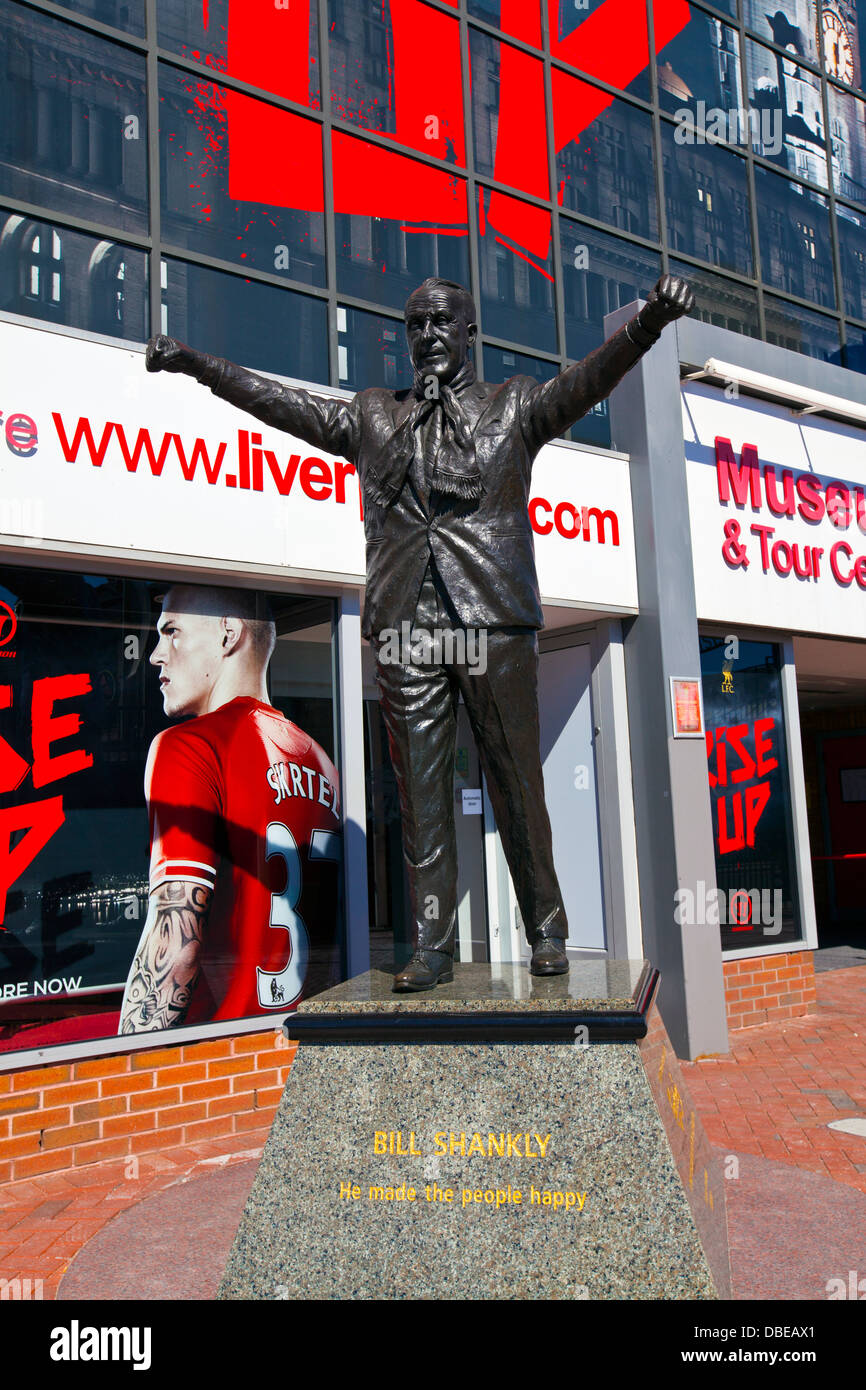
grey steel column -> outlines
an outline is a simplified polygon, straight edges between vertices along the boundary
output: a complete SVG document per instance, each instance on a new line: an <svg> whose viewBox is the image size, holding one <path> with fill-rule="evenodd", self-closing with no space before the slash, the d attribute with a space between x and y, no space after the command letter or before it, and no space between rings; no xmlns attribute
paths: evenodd
<svg viewBox="0 0 866 1390"><path fill-rule="evenodd" d="M687 1058L728 1051L720 936L718 926L677 924L674 917L675 891L704 881L708 890L717 885L704 740L673 738L668 677L701 676L683 439L676 326L671 326L617 387L610 400L612 433L616 448L629 452L640 616L623 620L625 662L644 952L661 973L659 1006L676 1054ZM606 337L635 315L640 303L636 302L605 317Z"/></svg>

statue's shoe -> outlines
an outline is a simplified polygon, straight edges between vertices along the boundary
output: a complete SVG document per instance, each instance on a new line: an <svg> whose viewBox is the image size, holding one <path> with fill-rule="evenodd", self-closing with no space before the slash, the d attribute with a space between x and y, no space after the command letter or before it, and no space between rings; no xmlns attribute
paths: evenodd
<svg viewBox="0 0 866 1390"><path fill-rule="evenodd" d="M530 972L534 975L553 975L567 973L569 969L569 964L563 939L555 937L542 937L537 940L533 949L530 965Z"/></svg>
<svg viewBox="0 0 866 1390"><path fill-rule="evenodd" d="M392 992L414 992L430 989L441 983L450 982L453 978L453 958L449 953L433 950L417 949L404 967L394 979Z"/></svg>

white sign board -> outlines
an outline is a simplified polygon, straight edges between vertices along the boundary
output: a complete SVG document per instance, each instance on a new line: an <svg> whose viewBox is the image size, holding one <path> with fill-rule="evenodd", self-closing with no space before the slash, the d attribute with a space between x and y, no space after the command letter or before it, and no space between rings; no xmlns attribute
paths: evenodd
<svg viewBox="0 0 866 1390"><path fill-rule="evenodd" d="M362 582L365 570L364 536L357 473L345 460L316 451L294 436L266 427L182 375L146 373L141 351L94 343L58 333L0 322L0 533L82 545L256 565L286 567L320 579ZM573 448L546 445L535 464L530 512L535 533L540 585L544 598L636 612L637 596L628 462Z"/></svg>
<svg viewBox="0 0 866 1390"><path fill-rule="evenodd" d="M694 382L683 388L683 420L697 611L702 620L866 638L866 430L811 416L796 415L790 407L742 397L730 400L717 388Z"/></svg>

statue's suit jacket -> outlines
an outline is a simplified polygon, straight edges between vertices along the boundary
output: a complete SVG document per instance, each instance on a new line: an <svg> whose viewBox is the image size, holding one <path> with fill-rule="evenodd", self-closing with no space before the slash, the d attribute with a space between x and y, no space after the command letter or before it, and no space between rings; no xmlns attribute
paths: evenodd
<svg viewBox="0 0 866 1390"><path fill-rule="evenodd" d="M411 483L409 470L400 494L388 508L374 503L365 489L365 464L386 447L417 403L414 392L373 388L359 392L351 401L333 400L274 382L226 362L213 361L213 371L204 380L218 396L244 409L266 424L284 430L358 466L367 546L367 579L362 635L369 637L413 619L424 575L431 556L458 616L466 627L543 627L528 506L532 463L542 445L558 436L608 394L643 353L622 328L586 358L543 385L528 376L515 376L500 386L474 381L458 396L472 427L484 495L477 501L466 502L434 492L428 500Z"/></svg>

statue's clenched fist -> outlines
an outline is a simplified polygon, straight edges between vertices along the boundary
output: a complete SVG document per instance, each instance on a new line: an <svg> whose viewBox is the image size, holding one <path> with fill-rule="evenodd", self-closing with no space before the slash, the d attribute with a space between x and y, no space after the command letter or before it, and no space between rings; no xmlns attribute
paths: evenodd
<svg viewBox="0 0 866 1390"><path fill-rule="evenodd" d="M639 317L641 324L649 330L658 333L668 324L685 315L691 313L695 303L695 296L687 282L683 279L672 275L666 275L661 277L654 288L647 297L647 303L640 312Z"/></svg>
<svg viewBox="0 0 866 1390"><path fill-rule="evenodd" d="M159 335L149 340L146 351L145 360L146 369L151 372L164 371L190 373L199 355L196 351L185 344L165 335Z"/></svg>

